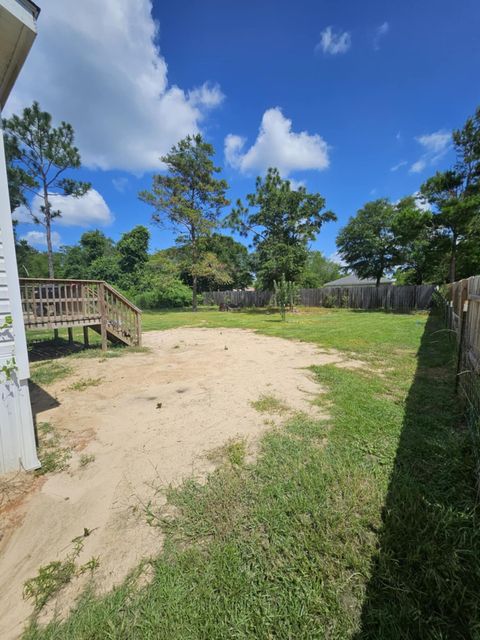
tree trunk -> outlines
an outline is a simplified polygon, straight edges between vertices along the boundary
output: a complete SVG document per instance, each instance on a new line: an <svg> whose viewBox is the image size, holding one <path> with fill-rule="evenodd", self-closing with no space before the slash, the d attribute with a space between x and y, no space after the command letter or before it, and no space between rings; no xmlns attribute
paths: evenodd
<svg viewBox="0 0 480 640"><path fill-rule="evenodd" d="M52 246L51 231L51 227L49 219L46 223L46 238L47 242L48 264L49 278L54 278L53 250Z"/></svg>
<svg viewBox="0 0 480 640"><path fill-rule="evenodd" d="M44 208L45 224L46 234L47 248L48 264L49 278L54 278L53 250L52 243L51 232L51 228L50 205L48 197L48 193L46 185L44 183ZM54 329L54 341L58 340L59 336L59 332L58 329Z"/></svg>
<svg viewBox="0 0 480 640"><path fill-rule="evenodd" d="M54 278L53 250L52 246L51 229L50 202L49 204L47 187L44 184L44 211L46 234L47 248L48 262L49 278Z"/></svg>
<svg viewBox="0 0 480 640"><path fill-rule="evenodd" d="M195 273L192 277L192 311L197 311L197 287L198 289L197 280L197 276Z"/></svg>
<svg viewBox="0 0 480 640"><path fill-rule="evenodd" d="M190 232L191 240L191 250L192 272L192 311L197 311L197 301L198 279L197 269L198 261L199 257L197 247L197 235L196 230L194 225L192 224ZM192 208L194 204L194 200L192 196Z"/></svg>
<svg viewBox="0 0 480 640"><path fill-rule="evenodd" d="M382 277L381 275L377 275L376 280L376 287L379 287L380 285L381 277Z"/></svg>

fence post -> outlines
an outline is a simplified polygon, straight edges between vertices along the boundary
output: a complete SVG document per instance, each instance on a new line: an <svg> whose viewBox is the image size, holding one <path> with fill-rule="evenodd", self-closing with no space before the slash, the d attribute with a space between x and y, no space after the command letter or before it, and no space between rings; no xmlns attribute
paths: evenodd
<svg viewBox="0 0 480 640"><path fill-rule="evenodd" d="M461 323L460 326L460 335L458 343L457 372L455 378L455 393L458 393L458 387L460 383L460 372L462 367L463 357L463 344L465 340L465 328L467 323L468 309L468 280L463 280L462 285L462 289L460 295L460 301L462 305L462 313L459 319Z"/></svg>
<svg viewBox="0 0 480 640"><path fill-rule="evenodd" d="M137 312L136 314L136 318L135 322L136 322L137 342L137 346L141 346L142 344L141 320L141 315Z"/></svg>

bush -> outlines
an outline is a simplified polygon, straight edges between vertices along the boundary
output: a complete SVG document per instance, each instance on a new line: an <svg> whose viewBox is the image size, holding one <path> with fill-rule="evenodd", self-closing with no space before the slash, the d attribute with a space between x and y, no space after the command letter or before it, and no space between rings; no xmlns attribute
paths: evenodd
<svg viewBox="0 0 480 640"><path fill-rule="evenodd" d="M135 296L135 304L142 309L176 308L185 307L191 305L192 299L192 291L188 286L177 280L173 280L158 285L153 289L140 293Z"/></svg>

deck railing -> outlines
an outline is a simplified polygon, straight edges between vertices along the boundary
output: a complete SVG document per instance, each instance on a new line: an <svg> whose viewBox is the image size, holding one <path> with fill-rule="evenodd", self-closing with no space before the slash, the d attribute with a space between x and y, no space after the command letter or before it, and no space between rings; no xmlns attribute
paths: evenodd
<svg viewBox="0 0 480 640"><path fill-rule="evenodd" d="M90 327L102 334L102 345L105 349L108 338L134 345L141 344L141 311L118 291L104 281L92 280L49 279L20 278L20 286L24 321L26 329L51 328L49 329L72 328L76 326Z"/></svg>

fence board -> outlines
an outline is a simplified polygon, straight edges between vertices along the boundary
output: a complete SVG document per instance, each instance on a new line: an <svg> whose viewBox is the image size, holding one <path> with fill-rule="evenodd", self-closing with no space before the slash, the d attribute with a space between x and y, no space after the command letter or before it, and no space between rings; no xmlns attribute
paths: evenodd
<svg viewBox="0 0 480 640"><path fill-rule="evenodd" d="M343 287L303 288L299 290L299 304L303 306L316 307L316 306L341 307L356 309L381 309L407 312L413 310L427 310L430 306L435 285L423 285L401 286L381 285L377 287L368 286L362 287ZM272 303L273 291L236 291L211 291L203 294L205 304L226 305L237 307L265 307Z"/></svg>
<svg viewBox="0 0 480 640"><path fill-rule="evenodd" d="M451 284L448 288L445 303L446 326L455 333L458 351L456 387L464 402L465 419L473 439L477 466L477 479L480 489L480 276L474 276Z"/></svg>

